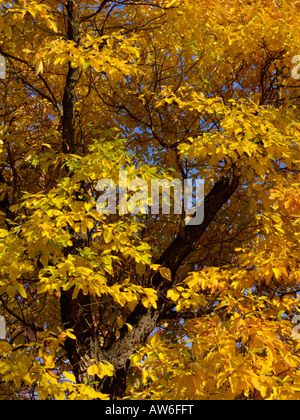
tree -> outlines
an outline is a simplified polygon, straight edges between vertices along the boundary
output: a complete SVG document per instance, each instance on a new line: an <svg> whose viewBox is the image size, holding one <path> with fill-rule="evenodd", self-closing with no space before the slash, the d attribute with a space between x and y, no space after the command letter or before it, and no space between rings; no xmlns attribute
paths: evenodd
<svg viewBox="0 0 300 420"><path fill-rule="evenodd" d="M6 338L0 341L0 399L92 399L96 398L179 399L284 399L300 397L299 348L294 317L299 313L299 171L300 153L297 64L299 39L297 14L299 7L298 1L261 0L256 2L191 0L45 1L8 1L1 3L0 32L0 55L6 59L6 78L0 80L1 159L0 186L0 315L6 317ZM128 183L138 176L148 184L154 179L205 179L204 219L200 225L184 225L184 214L101 214L96 207L99 196L98 180L118 180L120 171L127 171Z"/></svg>

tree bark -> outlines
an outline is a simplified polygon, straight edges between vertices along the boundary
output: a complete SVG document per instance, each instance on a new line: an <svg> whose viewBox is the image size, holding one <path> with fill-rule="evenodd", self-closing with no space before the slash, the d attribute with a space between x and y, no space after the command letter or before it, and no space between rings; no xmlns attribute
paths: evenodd
<svg viewBox="0 0 300 420"><path fill-rule="evenodd" d="M99 363L102 359L102 356L94 330L93 325L91 306L89 295L83 295L82 291L78 295L76 299L72 299L73 288L69 290L61 292L60 304L61 310L61 317L64 329L73 329L76 340L68 337L65 341L64 346L73 369L77 382L82 383L90 382L94 381L94 377L89 376L87 373L87 369L91 364L91 359L96 359Z"/></svg>
<svg viewBox="0 0 300 420"><path fill-rule="evenodd" d="M62 149L64 153L75 153L75 99L76 87L81 75L81 67L75 67L74 69L69 61L68 67L68 71L64 88L63 103L62 130L62 136L63 140L62 145ZM67 34L68 40L75 42L78 46L80 39L80 28L79 5L76 0L68 0L66 7L67 11Z"/></svg>

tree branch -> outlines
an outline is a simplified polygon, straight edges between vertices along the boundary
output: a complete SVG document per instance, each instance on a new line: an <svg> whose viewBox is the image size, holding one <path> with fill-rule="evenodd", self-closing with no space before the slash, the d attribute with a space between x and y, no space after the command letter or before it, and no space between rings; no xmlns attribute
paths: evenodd
<svg viewBox="0 0 300 420"><path fill-rule="evenodd" d="M48 83L41 73L39 73L38 78L42 81L50 95L50 96L45 93L44 93L39 89L34 86L26 80L19 74L15 72L16 76L21 79L23 83L27 85L38 94L43 98L50 102L58 111L60 116L62 116L62 110L59 104ZM0 54L4 56L4 57L24 64L29 67L32 71L35 71L35 68L25 60L21 59L10 54L6 52L4 52L0 47Z"/></svg>
<svg viewBox="0 0 300 420"><path fill-rule="evenodd" d="M81 22L83 22L91 19L95 17L102 11L106 4L110 2L112 0L103 0L101 4L97 10L93 13L87 16L85 16L81 18Z"/></svg>

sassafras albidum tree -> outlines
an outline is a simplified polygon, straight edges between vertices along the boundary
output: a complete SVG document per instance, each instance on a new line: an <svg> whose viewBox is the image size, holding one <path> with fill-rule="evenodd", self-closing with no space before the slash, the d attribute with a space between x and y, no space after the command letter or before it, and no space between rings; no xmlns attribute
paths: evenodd
<svg viewBox="0 0 300 420"><path fill-rule="evenodd" d="M300 397L299 344L294 316L299 313L299 234L300 212L299 175L299 80L294 57L300 54L299 1L263 0L254 1L224 0L139 0L40 1L10 0L1 3L0 28L0 53L6 62L6 78L0 81L0 170L0 314L6 319L6 337L0 341L0 399L88 399L101 398L176 399L292 399ZM204 221L198 226L184 225L184 215L102 215L96 210L97 182L105 178L118 180L120 170L127 172L129 182L137 176L150 183L153 178L205 179Z"/></svg>

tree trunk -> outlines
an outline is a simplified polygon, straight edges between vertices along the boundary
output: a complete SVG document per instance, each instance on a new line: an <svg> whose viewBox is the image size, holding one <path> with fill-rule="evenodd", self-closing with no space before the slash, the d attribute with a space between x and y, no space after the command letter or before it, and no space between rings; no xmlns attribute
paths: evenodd
<svg viewBox="0 0 300 420"><path fill-rule="evenodd" d="M61 291L60 305L61 309L61 317L64 329L73 329L77 340L67 337L65 343L65 347L68 357L73 368L73 372L76 378L79 383L91 382L95 379L87 374L87 369L91 364L90 360L95 359L99 363L103 358L99 347L98 340L94 331L91 307L91 303L88 295L84 295L80 291L76 299L72 299L73 288L67 291Z"/></svg>

